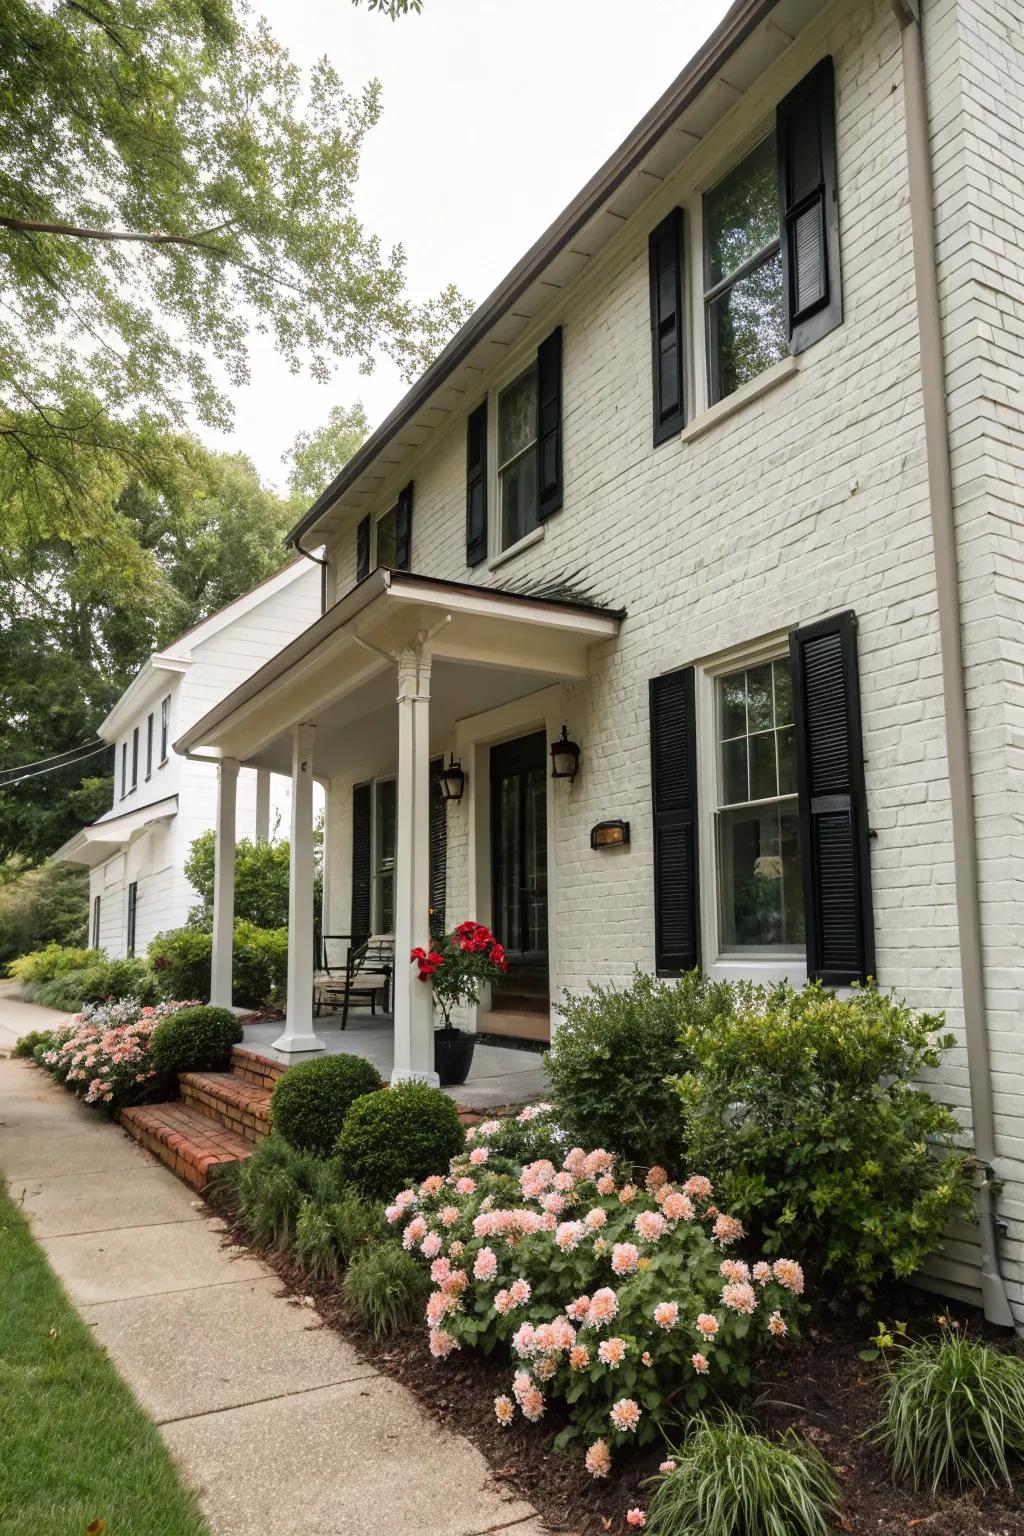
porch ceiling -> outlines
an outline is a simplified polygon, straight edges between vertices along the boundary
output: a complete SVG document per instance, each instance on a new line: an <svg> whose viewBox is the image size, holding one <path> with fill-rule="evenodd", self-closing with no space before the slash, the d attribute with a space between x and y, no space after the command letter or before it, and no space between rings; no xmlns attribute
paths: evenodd
<svg viewBox="0 0 1024 1536"><path fill-rule="evenodd" d="M285 773L291 770L289 730L302 721L318 725L314 770L325 777L344 770L359 773L389 759L397 739L394 656L424 635L434 660L431 696L431 746L450 734L458 720L539 690L559 680L587 676L591 646L616 639L623 614L583 603L510 593L381 569L364 580L246 682L218 704L175 743L176 751L213 757L227 756Z"/></svg>

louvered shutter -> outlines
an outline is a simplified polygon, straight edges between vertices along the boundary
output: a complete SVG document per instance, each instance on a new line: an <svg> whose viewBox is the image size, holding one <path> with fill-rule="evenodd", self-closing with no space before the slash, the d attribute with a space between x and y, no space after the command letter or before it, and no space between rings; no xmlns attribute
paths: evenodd
<svg viewBox="0 0 1024 1536"><path fill-rule="evenodd" d="M791 633L790 648L794 687L794 715L809 976L832 986L865 981L874 971L874 946L869 864L869 848L858 681L855 613L848 611Z"/></svg>
<svg viewBox="0 0 1024 1536"><path fill-rule="evenodd" d="M824 58L777 107L777 138L784 307L791 351L799 353L842 322L835 136L834 79L832 58Z"/></svg>
<svg viewBox="0 0 1024 1536"><path fill-rule="evenodd" d="M445 921L447 857L447 816L446 805L441 792L441 780L443 769L443 757L431 761L429 772L429 880L431 915L430 922L431 934L442 935L445 929Z"/></svg>
<svg viewBox="0 0 1024 1536"><path fill-rule="evenodd" d="M543 521L561 508L563 497L562 470L562 330L559 326L539 346L537 356L538 382L537 394L538 488L538 519Z"/></svg>
<svg viewBox="0 0 1024 1536"><path fill-rule="evenodd" d="M396 510L396 568L402 570L411 570L412 509L413 503L413 484L411 481L399 494Z"/></svg>
<svg viewBox="0 0 1024 1536"><path fill-rule="evenodd" d="M673 976L694 968L700 962L697 814L697 772L694 705L695 673L692 667L650 680L650 715L654 840L655 954L657 975Z"/></svg>
<svg viewBox="0 0 1024 1536"><path fill-rule="evenodd" d="M649 236L650 313L652 350L653 438L655 446L680 432L685 420L684 393L683 298L683 212L675 207Z"/></svg>
<svg viewBox="0 0 1024 1536"><path fill-rule="evenodd" d="M371 529L370 516L365 516L357 526L356 539L356 582L362 581L369 575L370 563L370 543Z"/></svg>
<svg viewBox="0 0 1024 1536"><path fill-rule="evenodd" d="M466 553L467 566L473 567L481 563L487 556L487 403L485 401L469 415L467 423Z"/></svg>
<svg viewBox="0 0 1024 1536"><path fill-rule="evenodd" d="M354 785L352 795L352 871L350 928L352 948L364 942L371 934L372 785L368 784Z"/></svg>

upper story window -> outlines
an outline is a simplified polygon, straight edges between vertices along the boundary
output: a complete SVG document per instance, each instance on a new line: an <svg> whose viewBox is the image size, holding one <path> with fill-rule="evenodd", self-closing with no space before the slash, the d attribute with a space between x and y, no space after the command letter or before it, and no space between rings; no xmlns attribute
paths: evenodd
<svg viewBox="0 0 1024 1536"><path fill-rule="evenodd" d="M802 949L805 939L804 897L801 867L791 667L787 656L721 676L717 681L719 781L717 843L720 943L722 954L738 951L785 951Z"/></svg>
<svg viewBox="0 0 1024 1536"><path fill-rule="evenodd" d="M132 789L136 788L138 781L139 759L140 733L139 727L135 727L133 731L132 742Z"/></svg>
<svg viewBox="0 0 1024 1536"><path fill-rule="evenodd" d="M146 764L146 780L150 778L153 766L154 736L154 715L151 711L148 716L147 721Z"/></svg>
<svg viewBox="0 0 1024 1536"><path fill-rule="evenodd" d="M169 748L170 715L171 698L169 694L161 702L160 753L160 763L162 764L167 761Z"/></svg>
<svg viewBox="0 0 1024 1536"><path fill-rule="evenodd" d="M128 765L127 761L128 745L126 740L121 744L121 795L122 799L127 793L128 775Z"/></svg>
<svg viewBox="0 0 1024 1536"><path fill-rule="evenodd" d="M776 142L774 132L703 197L704 259L704 295L708 357L709 397L714 404L785 356L789 349L784 318Z"/></svg>
<svg viewBox="0 0 1024 1536"><path fill-rule="evenodd" d="M379 567L401 570L411 569L413 486L411 481L399 494L396 502L382 513L362 518L356 529L356 580L361 581Z"/></svg>
<svg viewBox="0 0 1024 1536"><path fill-rule="evenodd" d="M394 568L396 564L396 525L397 507L392 507L376 518L373 527L373 548L371 552L371 568L382 566Z"/></svg>
<svg viewBox="0 0 1024 1536"><path fill-rule="evenodd" d="M537 447L538 441L537 368L535 363L498 396L498 454L499 548L504 551L538 526L538 500Z"/></svg>

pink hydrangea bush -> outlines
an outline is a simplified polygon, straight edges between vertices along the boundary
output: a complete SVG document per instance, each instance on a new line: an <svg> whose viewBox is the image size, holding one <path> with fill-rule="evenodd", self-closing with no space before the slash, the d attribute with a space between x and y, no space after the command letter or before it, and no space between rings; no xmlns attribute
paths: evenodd
<svg viewBox="0 0 1024 1536"><path fill-rule="evenodd" d="M673 1183L662 1169L652 1169L643 1183L626 1179L608 1151L572 1148L558 1164L546 1158L518 1167L499 1157L471 1160L474 1151L487 1146L492 1122L484 1124L447 1172L401 1193L385 1212L407 1249L428 1266L435 1287L425 1308L432 1355L440 1361L459 1349L507 1350L512 1358L511 1388L494 1403L498 1423L510 1424L519 1412L530 1422L542 1421L548 1403L557 1398L568 1405L571 1422L555 1443L583 1440L591 1474L605 1476L614 1446L647 1444L682 1406L695 1412L709 1393L747 1385L754 1352L782 1346L803 1309L804 1275L795 1260L762 1259L752 1265L735 1251L745 1236L742 1224L716 1209L711 1183L701 1174Z"/></svg>
<svg viewBox="0 0 1024 1536"><path fill-rule="evenodd" d="M96 1104L113 1110L146 1100L156 1076L151 1063L150 1044L153 1031L162 1019L183 1008L196 1006L195 1002L165 1002L153 1007L144 1007L131 998L113 1002L88 1005L56 1033L52 1047L42 1055L41 1065L87 1104Z"/></svg>

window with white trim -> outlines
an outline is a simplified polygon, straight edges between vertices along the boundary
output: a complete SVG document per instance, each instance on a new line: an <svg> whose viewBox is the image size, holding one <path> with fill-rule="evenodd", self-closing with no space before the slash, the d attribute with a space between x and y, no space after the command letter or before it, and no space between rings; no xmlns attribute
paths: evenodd
<svg viewBox="0 0 1024 1536"><path fill-rule="evenodd" d="M538 466L537 432L538 426L538 368L535 362L499 394L497 404L497 450L498 544L501 551L509 548L539 526Z"/></svg>
<svg viewBox="0 0 1024 1536"><path fill-rule="evenodd" d="M168 694L161 702L160 754L160 765L167 761L169 748L170 714L171 698Z"/></svg>
<svg viewBox="0 0 1024 1536"><path fill-rule="evenodd" d="M396 781L394 777L374 780L373 791L372 847L372 931L376 934L390 934L395 932L395 865L396 843Z"/></svg>
<svg viewBox="0 0 1024 1536"><path fill-rule="evenodd" d="M371 551L371 570L381 566L395 569L397 562L397 505L392 505L388 510L377 516L373 523L373 543Z"/></svg>
<svg viewBox="0 0 1024 1536"><path fill-rule="evenodd" d="M718 787L715 826L719 953L723 954L802 954L806 941L794 732L792 674L788 656L780 656L720 676L715 680Z"/></svg>

